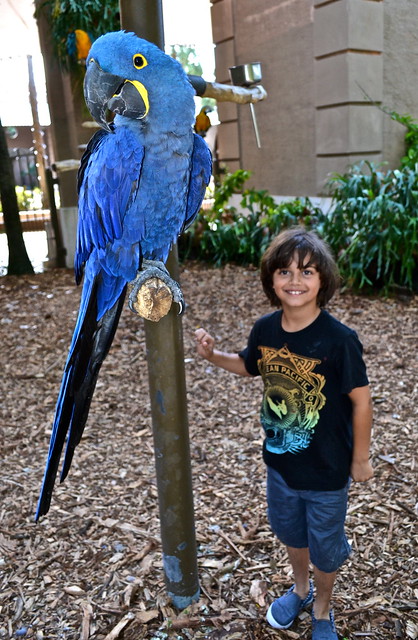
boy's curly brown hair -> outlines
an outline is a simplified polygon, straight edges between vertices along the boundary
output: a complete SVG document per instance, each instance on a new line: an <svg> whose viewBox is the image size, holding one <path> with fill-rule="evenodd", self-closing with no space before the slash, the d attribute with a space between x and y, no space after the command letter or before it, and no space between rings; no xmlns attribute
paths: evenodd
<svg viewBox="0 0 418 640"><path fill-rule="evenodd" d="M308 231L303 227L299 226L287 229L281 232L272 242L262 257L260 265L261 272L260 274L263 290L273 306L280 307L281 304L273 288L273 275L276 270L287 268L291 263L295 255L297 256L299 270L313 265L319 273L321 285L317 299L319 307L324 307L333 296L340 283L340 279L335 261L328 244L312 231Z"/></svg>

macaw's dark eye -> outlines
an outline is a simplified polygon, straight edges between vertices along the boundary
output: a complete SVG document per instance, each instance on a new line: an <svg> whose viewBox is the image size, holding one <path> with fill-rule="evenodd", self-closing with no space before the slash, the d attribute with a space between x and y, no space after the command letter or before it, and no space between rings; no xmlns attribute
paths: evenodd
<svg viewBox="0 0 418 640"><path fill-rule="evenodd" d="M135 54L133 57L133 63L136 69L141 69L145 67L148 63L145 57L141 54Z"/></svg>

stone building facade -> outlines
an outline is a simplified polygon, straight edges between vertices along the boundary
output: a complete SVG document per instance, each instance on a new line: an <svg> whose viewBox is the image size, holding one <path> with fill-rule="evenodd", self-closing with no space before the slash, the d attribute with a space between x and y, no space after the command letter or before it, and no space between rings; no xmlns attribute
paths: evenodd
<svg viewBox="0 0 418 640"><path fill-rule="evenodd" d="M389 168L398 166L404 151L405 128L395 122L371 102L418 119L418 82L415 77L418 66L418 3L412 0L212 0L211 13L216 65L216 81L229 83L229 67L252 62L261 62L262 83L268 94L267 99L255 106L262 148L257 149L249 106L219 103L218 158L231 172L240 167L253 171L252 184L281 196L312 196L324 194L327 177L334 172L344 172L350 164L363 160L386 162Z"/></svg>

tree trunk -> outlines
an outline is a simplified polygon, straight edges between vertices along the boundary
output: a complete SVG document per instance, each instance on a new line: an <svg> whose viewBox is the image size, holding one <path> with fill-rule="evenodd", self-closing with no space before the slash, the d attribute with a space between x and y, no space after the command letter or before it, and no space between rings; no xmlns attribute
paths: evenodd
<svg viewBox="0 0 418 640"><path fill-rule="evenodd" d="M15 188L12 164L9 155L7 144L6 136L0 119L0 195L3 211L4 224L7 237L9 251L8 272L9 275L15 275L30 274L34 273L33 267L29 259L23 239L23 234Z"/></svg>
<svg viewBox="0 0 418 640"><path fill-rule="evenodd" d="M35 4L37 11L43 7L37 16L37 21L41 51L43 55L48 104L51 118L50 130L52 142L53 162L72 159L79 160L81 155L78 146L78 141L73 99L71 85L71 79L69 73L63 72L58 61L55 56L51 36L51 29L48 19L49 3L44 3L40 0L36 0ZM65 207L77 206L76 169L60 173L59 178L60 206Z"/></svg>

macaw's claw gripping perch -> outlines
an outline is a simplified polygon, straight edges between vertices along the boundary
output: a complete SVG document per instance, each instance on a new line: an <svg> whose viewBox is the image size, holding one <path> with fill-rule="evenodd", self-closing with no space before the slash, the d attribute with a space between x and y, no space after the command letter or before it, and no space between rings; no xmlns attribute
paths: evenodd
<svg viewBox="0 0 418 640"><path fill-rule="evenodd" d="M180 286L176 281L172 279L164 264L160 261L144 260L141 271L139 270L135 279L129 286L130 290L129 295L129 308L135 313L148 320L157 321L161 319L169 310L173 300L179 305L179 315L183 314L185 307L184 298Z"/></svg>

